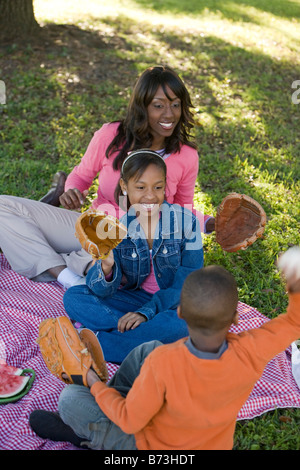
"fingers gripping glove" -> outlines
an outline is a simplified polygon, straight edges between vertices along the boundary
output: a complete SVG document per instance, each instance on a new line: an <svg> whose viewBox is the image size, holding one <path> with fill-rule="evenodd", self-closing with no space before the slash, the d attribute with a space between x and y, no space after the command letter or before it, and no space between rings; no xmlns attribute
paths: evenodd
<svg viewBox="0 0 300 470"><path fill-rule="evenodd" d="M241 249L244 250L262 236L265 229L266 221L266 216L265 212L258 202L246 195L236 193L232 193L224 198L217 210L215 222L216 240L225 251L230 252L235 252Z"/></svg>
<svg viewBox="0 0 300 470"><path fill-rule="evenodd" d="M108 380L108 373L101 346L95 334L91 330L83 329L79 334L68 317L61 317L45 319L39 326L39 335L37 339L40 349L46 365L51 373L66 383L74 383L87 386L87 373L90 368L94 370L101 380L105 382Z"/></svg>
<svg viewBox="0 0 300 470"><path fill-rule="evenodd" d="M77 220L75 226L75 234L84 249L95 259L105 259L109 255L110 251L118 245L127 234L127 228L116 218L103 212L95 211L89 208L89 210L81 214Z"/></svg>

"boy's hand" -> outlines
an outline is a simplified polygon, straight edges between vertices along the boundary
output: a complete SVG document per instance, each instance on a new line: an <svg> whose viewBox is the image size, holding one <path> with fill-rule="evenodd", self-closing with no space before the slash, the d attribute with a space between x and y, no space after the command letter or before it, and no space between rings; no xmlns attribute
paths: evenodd
<svg viewBox="0 0 300 470"><path fill-rule="evenodd" d="M118 324L118 331L123 333L125 331L136 328L138 326L143 322L147 322L147 318L143 315L137 312L129 312L119 319Z"/></svg>
<svg viewBox="0 0 300 470"><path fill-rule="evenodd" d="M91 369L89 369L86 376L88 387L91 388L94 383L100 381L102 381L101 380L97 374Z"/></svg>
<svg viewBox="0 0 300 470"><path fill-rule="evenodd" d="M286 252L279 257L277 265L285 277L288 291L293 292L300 292L300 246L294 246L286 251Z"/></svg>

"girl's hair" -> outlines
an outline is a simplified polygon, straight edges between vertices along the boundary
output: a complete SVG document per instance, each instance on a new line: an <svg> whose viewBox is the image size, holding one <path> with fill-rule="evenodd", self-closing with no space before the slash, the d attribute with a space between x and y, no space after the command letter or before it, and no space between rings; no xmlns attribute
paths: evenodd
<svg viewBox="0 0 300 470"><path fill-rule="evenodd" d="M122 178L126 185L130 179L138 180L148 167L151 163L161 169L164 175L165 182L167 172L166 165L164 160L157 152L147 149L139 149L141 150L134 151L128 154L122 165L120 179ZM122 204L122 192L121 187L119 182L115 190L115 194L114 194L116 203L124 210L128 210L130 206L130 202L128 197L126 198L127 202L127 207L121 207L125 204Z"/></svg>
<svg viewBox="0 0 300 470"><path fill-rule="evenodd" d="M152 136L149 130L147 112L147 108L152 101L159 86L161 86L166 96L168 96L166 87L169 87L173 92L181 101L181 116L179 121L171 136L166 138L165 153L171 153L180 151L180 147L185 144L190 146L196 148L195 143L190 140L190 131L193 126L193 116L191 112L192 105L190 96L183 82L174 70L166 66L157 66L146 69L142 74L137 81L132 94L125 119L120 122L117 134L108 147L106 153L107 159L114 152L120 150L112 165L115 170L119 170L129 151L144 148L151 148L152 142Z"/></svg>

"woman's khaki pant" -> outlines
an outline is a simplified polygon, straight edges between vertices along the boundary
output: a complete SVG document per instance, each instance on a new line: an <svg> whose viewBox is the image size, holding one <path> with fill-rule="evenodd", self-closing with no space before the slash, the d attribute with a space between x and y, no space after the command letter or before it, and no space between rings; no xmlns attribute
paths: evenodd
<svg viewBox="0 0 300 470"><path fill-rule="evenodd" d="M65 265L80 276L84 276L87 267L92 260L91 256L81 248L79 241L75 236L75 223L80 213L56 207L37 201L11 196L1 195L0 200L0 247L12 269L22 275L36 281L49 281L55 279L47 272L49 268Z"/></svg>

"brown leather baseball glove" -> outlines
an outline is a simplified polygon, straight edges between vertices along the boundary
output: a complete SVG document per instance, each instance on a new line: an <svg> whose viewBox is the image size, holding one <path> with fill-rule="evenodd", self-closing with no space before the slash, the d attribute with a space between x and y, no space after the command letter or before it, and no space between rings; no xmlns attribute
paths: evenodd
<svg viewBox="0 0 300 470"><path fill-rule="evenodd" d="M77 220L75 226L75 234L84 249L91 254L94 259L105 259L109 255L110 251L118 245L127 234L127 228L116 218L103 212L95 211L89 208L89 210L81 214Z"/></svg>
<svg viewBox="0 0 300 470"><path fill-rule="evenodd" d="M68 317L61 316L61 317L45 319L39 326L39 335L37 339L44 361L51 373L66 383L74 383L87 386L87 373L90 368L94 370L101 380L105 382L108 380L108 373L101 346L96 336L91 330L83 329L79 334Z"/></svg>
<svg viewBox="0 0 300 470"><path fill-rule="evenodd" d="M244 250L262 236L265 229L266 221L266 216L265 212L259 203L247 195L235 193L231 193L223 199L217 210L215 222L216 240L225 251L230 252L235 252L239 250Z"/></svg>

